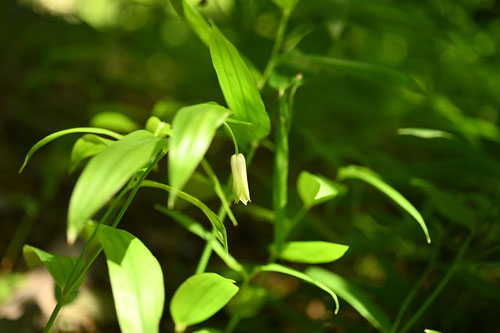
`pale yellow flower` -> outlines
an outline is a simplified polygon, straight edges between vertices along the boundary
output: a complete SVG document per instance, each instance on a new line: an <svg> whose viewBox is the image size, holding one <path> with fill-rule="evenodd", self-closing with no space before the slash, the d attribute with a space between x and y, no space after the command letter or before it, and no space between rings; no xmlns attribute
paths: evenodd
<svg viewBox="0 0 500 333"><path fill-rule="evenodd" d="M249 190L247 176L245 156L242 153L232 155L231 162L230 160L233 179L233 195L236 204L239 200L245 205L252 200L250 200Z"/></svg>

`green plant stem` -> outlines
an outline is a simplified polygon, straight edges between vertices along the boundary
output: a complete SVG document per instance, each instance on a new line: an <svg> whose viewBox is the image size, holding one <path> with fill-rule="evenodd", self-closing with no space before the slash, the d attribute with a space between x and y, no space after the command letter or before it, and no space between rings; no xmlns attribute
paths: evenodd
<svg viewBox="0 0 500 333"><path fill-rule="evenodd" d="M204 272L208 264L208 262L211 256L212 250L212 244L216 237L215 229L212 229L212 232L210 238L206 240L205 246L196 269L195 274L199 274Z"/></svg>
<svg viewBox="0 0 500 333"><path fill-rule="evenodd" d="M466 240L462 244L457 255L453 261L450 267L438 285L427 299L413 315L409 320L405 326L400 330L400 333L406 333L418 320L425 312L441 292L447 284L453 275L459 263L467 249L472 239L474 234L470 233Z"/></svg>
<svg viewBox="0 0 500 333"><path fill-rule="evenodd" d="M439 243L425 271L414 285L410 291L405 298L401 306L400 307L395 320L391 328L390 333L394 333L396 332L407 309L418 292L425 281L436 265L438 252L439 248Z"/></svg>
<svg viewBox="0 0 500 333"><path fill-rule="evenodd" d="M257 85L260 91L266 84L276 64L278 54L282 46L284 37L286 30L289 18L291 14L292 10L287 8L283 13L280 22L277 33L268 63L267 64L262 75L262 76Z"/></svg>
<svg viewBox="0 0 500 333"><path fill-rule="evenodd" d="M239 154L239 150L237 141L235 136L231 128L227 123L228 122L224 122L223 124L226 129L230 135L234 145L235 150L235 154Z"/></svg>
<svg viewBox="0 0 500 333"><path fill-rule="evenodd" d="M102 247L99 248L90 258L86 263L75 279L69 281L67 287L63 290L59 299L43 331L45 333L51 332L54 323L57 316L65 302L80 280L86 273L88 269L102 251ZM153 168L166 153L166 151L162 151L141 175L115 219L112 225L113 229L117 226L136 194L142 183ZM102 224L109 215L118 202L118 200L115 200L110 208L106 212L87 243L84 249L86 252L90 246L89 245L97 233L99 225ZM82 253L79 257L83 258Z"/></svg>

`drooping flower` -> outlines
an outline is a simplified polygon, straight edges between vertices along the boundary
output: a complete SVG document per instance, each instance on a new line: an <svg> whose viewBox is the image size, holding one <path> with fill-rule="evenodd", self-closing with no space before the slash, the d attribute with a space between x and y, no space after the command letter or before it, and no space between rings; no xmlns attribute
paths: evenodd
<svg viewBox="0 0 500 333"><path fill-rule="evenodd" d="M235 202L241 201L243 204L247 205L247 202L251 202L250 197L247 176L246 163L245 158L243 154L239 153L232 156L230 160L233 179L233 194Z"/></svg>

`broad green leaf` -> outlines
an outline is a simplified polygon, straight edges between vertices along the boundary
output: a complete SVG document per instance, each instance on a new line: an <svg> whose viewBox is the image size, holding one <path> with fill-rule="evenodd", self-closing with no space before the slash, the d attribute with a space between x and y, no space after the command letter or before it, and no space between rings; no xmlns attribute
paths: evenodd
<svg viewBox="0 0 500 333"><path fill-rule="evenodd" d="M176 191L181 190L193 173L205 154L214 136L217 129L230 114L229 110L215 103L205 103L192 106L181 108L174 117L172 125L172 132L169 147L168 170L169 180L173 190L169 198L169 206L173 206L177 194Z"/></svg>
<svg viewBox="0 0 500 333"><path fill-rule="evenodd" d="M162 269L156 258L139 239L126 231L101 225L98 230L98 237L105 252L116 311L121 331L125 333L151 333L158 332L164 305L164 285Z"/></svg>
<svg viewBox="0 0 500 333"><path fill-rule="evenodd" d="M203 226L195 221L189 217L177 211L169 210L165 207L159 205L155 205L155 209L169 216L182 226L192 233L196 235L206 241L210 240L212 236L210 232L203 228ZM220 243L215 242L211 242L212 247L215 252L226 265L231 269L235 271L240 272L244 271L243 267L230 253L226 252Z"/></svg>
<svg viewBox="0 0 500 333"><path fill-rule="evenodd" d="M195 32L203 43L208 46L210 45L211 35L211 28L210 26L199 12L194 8L191 5L187 0L182 0L182 5L184 13L185 18L191 27Z"/></svg>
<svg viewBox="0 0 500 333"><path fill-rule="evenodd" d="M177 195L181 198L189 202L200 209L207 217L216 231L217 238L220 240L226 252L228 251L227 236L226 230L224 224L220 220L216 214L201 201L197 198L186 193L182 191L177 191ZM161 189L166 191L172 193L173 189L171 186L153 181L149 180L145 180L141 185L143 187L148 187Z"/></svg>
<svg viewBox="0 0 500 333"><path fill-rule="evenodd" d="M302 171L299 176L297 182L297 190L303 202L305 208L309 208L334 198L341 193L342 189L341 184L336 184L319 175L314 175L306 171Z"/></svg>
<svg viewBox="0 0 500 333"><path fill-rule="evenodd" d="M145 166L158 152L166 143L165 139L161 140L157 138L149 132L144 130L140 130L129 134L117 141L113 143L103 151L92 158L86 166L79 178L76 184L71 197L69 206L67 235L69 243L73 243L83 227L85 222L89 219L112 198L115 193L139 170Z"/></svg>
<svg viewBox="0 0 500 333"><path fill-rule="evenodd" d="M423 218L416 208L404 197L392 187L386 183L375 173L371 169L353 165L340 168L338 172L338 179L343 180L349 178L362 180L378 189L385 194L406 211L418 222L425 234L428 243L432 242L431 241L427 227Z"/></svg>
<svg viewBox="0 0 500 333"><path fill-rule="evenodd" d="M47 269L56 283L61 289L65 288L73 270L77 262L77 258L58 255L55 255L34 247L27 245L23 245L23 255L29 267L35 267L43 264ZM83 280L82 278L76 286L77 289L82 284ZM79 268L81 269L84 263L80 262Z"/></svg>
<svg viewBox="0 0 500 333"><path fill-rule="evenodd" d="M156 116L152 116L147 120L146 124L145 129L152 133L157 137L159 138L163 138L171 134L171 128L170 124L162 121Z"/></svg>
<svg viewBox="0 0 500 333"><path fill-rule="evenodd" d="M140 128L138 125L128 117L122 113L118 112L101 112L94 116L90 121L91 126L96 127L104 128L115 131L120 132L126 133L134 131Z"/></svg>
<svg viewBox="0 0 500 333"><path fill-rule="evenodd" d="M260 267L260 270L265 271L276 272L285 274L290 275L312 284L323 290L329 294L334 300L336 305L335 314L337 314L339 309L339 305L338 298L334 291L327 286L321 282L301 272L285 266L273 263L271 263Z"/></svg>
<svg viewBox="0 0 500 333"><path fill-rule="evenodd" d="M394 84L403 86L417 91L422 90L414 80L410 76L391 68L383 66L355 61L324 56L300 54L299 52L289 52L280 57L280 62L288 64L303 71L313 71L323 68L340 72L357 77L378 81L383 81Z"/></svg>
<svg viewBox="0 0 500 333"><path fill-rule="evenodd" d="M60 137L68 134L79 133L86 133L101 134L109 136L113 138L118 139L122 138L122 135L119 134L112 131L100 128L83 127L74 128L60 131L51 134L39 141L29 150L21 167L18 173L22 172L31 156L39 149L50 142Z"/></svg>
<svg viewBox="0 0 500 333"><path fill-rule="evenodd" d="M173 296L170 305L170 312L173 320L176 326L176 330L181 331L187 327L204 321L212 316L225 306L234 296L238 292L239 288L235 285L233 280L227 279L215 273L203 273L192 276L182 283Z"/></svg>
<svg viewBox="0 0 500 333"><path fill-rule="evenodd" d="M280 258L292 262L316 264L332 262L342 257L348 249L349 247L345 245L321 241L293 241L286 243L280 255Z"/></svg>
<svg viewBox="0 0 500 333"><path fill-rule="evenodd" d="M327 286L341 297L355 309L376 328L383 332L389 332L391 325L390 320L380 307L358 287L340 276L327 270L317 267L311 267L306 270L306 274L311 277Z"/></svg>
<svg viewBox="0 0 500 333"><path fill-rule="evenodd" d="M213 26L210 45L210 49L213 65L216 71L220 86L226 101L229 108L234 114L235 119L251 123L253 124L249 126L234 124L233 128L239 144L244 147L250 142L264 138L269 134L270 128L270 120L259 92L256 84L247 66L235 47L231 44L215 26Z"/></svg>
<svg viewBox="0 0 500 333"><path fill-rule="evenodd" d="M99 153L109 146L113 141L111 140L105 139L93 134L86 134L77 140L73 146L70 159L70 172L72 172L79 166L82 161Z"/></svg>
<svg viewBox="0 0 500 333"><path fill-rule="evenodd" d="M402 135L408 135L422 138L426 139L437 138L442 138L453 139L454 135L450 133L443 131L434 129L422 128L401 128L397 130L397 134Z"/></svg>

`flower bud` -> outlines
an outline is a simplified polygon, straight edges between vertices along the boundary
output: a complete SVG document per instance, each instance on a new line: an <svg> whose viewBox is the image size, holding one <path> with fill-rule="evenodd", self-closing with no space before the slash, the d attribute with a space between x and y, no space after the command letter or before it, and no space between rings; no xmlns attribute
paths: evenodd
<svg viewBox="0 0 500 333"><path fill-rule="evenodd" d="M244 155L240 153L241 154L234 154L231 158L231 167L233 179L233 194L235 202L241 201L243 204L247 205L247 202L251 201L250 198L247 178L246 163Z"/></svg>

